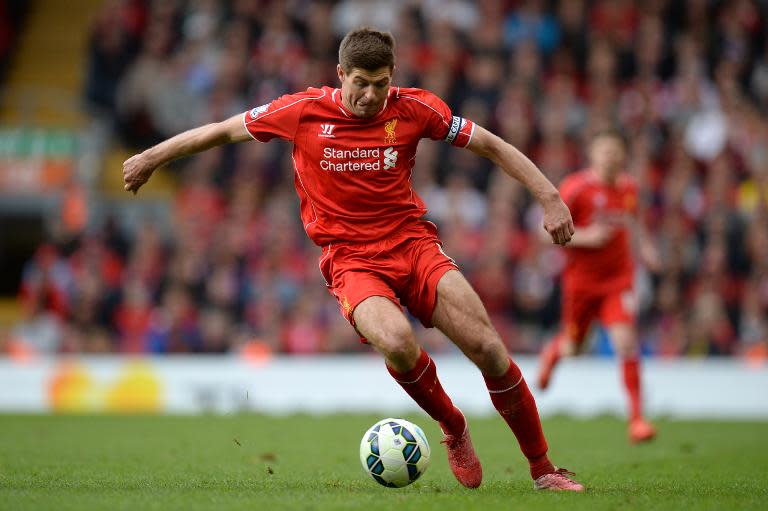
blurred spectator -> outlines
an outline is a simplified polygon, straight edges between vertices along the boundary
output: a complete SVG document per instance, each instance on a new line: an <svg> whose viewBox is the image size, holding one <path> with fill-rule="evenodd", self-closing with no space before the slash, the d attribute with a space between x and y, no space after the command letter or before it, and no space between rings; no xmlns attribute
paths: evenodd
<svg viewBox="0 0 768 511"><path fill-rule="evenodd" d="M511 11L505 22L504 39L507 46L514 47L525 41L532 41L544 55L549 54L556 48L560 39L560 29L556 16L544 10L545 2L541 0L524 0L517 9Z"/></svg>
<svg viewBox="0 0 768 511"><path fill-rule="evenodd" d="M106 2L94 19L89 39L89 51L86 72L85 95L88 106L95 114L109 117L114 115L117 102L117 90L136 52L145 19L144 13L137 1L123 0L111 0Z"/></svg>
<svg viewBox="0 0 768 511"><path fill-rule="evenodd" d="M151 353L194 353L203 351L201 335L198 323L198 312L194 307L193 299L188 291L179 285L172 285L163 293L160 304L152 311L144 351Z"/></svg>
<svg viewBox="0 0 768 511"><path fill-rule="evenodd" d="M11 58L14 47L22 28L29 7L28 2L21 0L0 0L0 83L2 83Z"/></svg>

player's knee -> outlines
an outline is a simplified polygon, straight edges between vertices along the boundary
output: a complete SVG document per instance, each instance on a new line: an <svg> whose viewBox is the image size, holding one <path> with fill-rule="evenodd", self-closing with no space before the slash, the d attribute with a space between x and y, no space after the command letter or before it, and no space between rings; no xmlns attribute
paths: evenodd
<svg viewBox="0 0 768 511"><path fill-rule="evenodd" d="M621 358L631 358L637 356L639 349L636 335L634 333L630 328L615 328L608 332L612 339L615 352Z"/></svg>
<svg viewBox="0 0 768 511"><path fill-rule="evenodd" d="M639 355L639 349L636 343L630 342L625 343L620 343L615 346L617 357L624 359L633 358Z"/></svg>
<svg viewBox="0 0 768 511"><path fill-rule="evenodd" d="M419 346L414 342L406 342L398 344L391 344L387 346L383 353L388 365L397 371L404 372L411 370L416 365L419 358Z"/></svg>
<svg viewBox="0 0 768 511"><path fill-rule="evenodd" d="M494 336L484 339L480 342L474 343L468 351L467 355L478 368L485 374L498 374L500 369L506 368L509 356L506 349L501 340L496 334Z"/></svg>
<svg viewBox="0 0 768 511"><path fill-rule="evenodd" d="M580 341L577 341L571 338L563 338L560 344L560 355L563 357L572 357L577 354Z"/></svg>
<svg viewBox="0 0 768 511"><path fill-rule="evenodd" d="M409 324L405 320L402 322L397 322L389 326L379 344L380 349L388 360L398 362L399 365L415 362L419 354L419 348L412 330Z"/></svg>

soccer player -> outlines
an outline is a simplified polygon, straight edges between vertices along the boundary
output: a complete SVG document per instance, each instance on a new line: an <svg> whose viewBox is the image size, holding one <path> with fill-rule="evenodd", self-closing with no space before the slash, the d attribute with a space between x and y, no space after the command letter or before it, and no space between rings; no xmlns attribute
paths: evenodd
<svg viewBox="0 0 768 511"><path fill-rule="evenodd" d="M443 101L428 91L391 85L394 67L393 37L388 33L364 27L348 33L340 44L337 72L341 88L326 86L284 96L232 118L186 131L124 161L125 190L136 193L156 168L172 160L223 144L254 139L262 143L277 137L293 142L294 180L304 228L311 240L322 248L319 267L344 316L364 339L382 354L393 378L442 428L452 471L460 483L473 489L481 484L482 470L470 438L466 419L441 387L433 360L417 343L409 321L402 311L404 306L427 327L436 326L449 337L482 372L493 403L516 436L537 489L582 491L583 487L550 462L535 402L517 365L511 359L476 293L442 249L435 225L422 219L427 209L409 182L419 139L442 140L488 158L514 178L525 184L544 209L544 227L554 243L565 245L574 233L571 217L556 188L521 152L471 121L454 115Z"/></svg>
<svg viewBox="0 0 768 511"><path fill-rule="evenodd" d="M656 435L653 426L643 418L642 411L638 340L635 325L636 300L633 289L634 271L630 234L636 234L644 258L655 265L657 256L634 218L636 211L637 197L636 184L624 170L626 155L626 143L621 133L614 130L606 130L597 133L591 140L588 152L590 167L567 176L560 186L561 195L572 213L577 230L566 250L567 259L562 278L562 329L541 351L538 386L545 390L549 385L553 370L561 357L575 355L582 346L591 324L597 319L606 328L615 351L621 362L624 382L629 402L629 438L633 443L651 440Z"/></svg>

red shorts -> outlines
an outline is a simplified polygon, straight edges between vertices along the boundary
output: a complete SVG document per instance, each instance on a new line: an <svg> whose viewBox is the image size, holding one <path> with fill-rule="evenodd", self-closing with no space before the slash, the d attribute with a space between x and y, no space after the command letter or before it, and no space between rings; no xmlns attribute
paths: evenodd
<svg viewBox="0 0 768 511"><path fill-rule="evenodd" d="M570 288L564 285L562 300L562 323L566 334L569 338L577 343L582 343L592 323L596 318L606 327L614 324L627 323L634 323L637 309L635 293L631 287L618 288L608 291L589 291L583 288Z"/></svg>
<svg viewBox="0 0 768 511"><path fill-rule="evenodd" d="M372 296L384 296L399 306L407 307L411 314L420 320L425 327L432 327L431 319L437 300L437 285L440 279L448 270L457 269L455 262L444 253L434 225L425 221L418 222L399 231L389 238L365 243L341 242L324 247L319 266L329 290L339 302L342 314L354 326L353 312L359 303Z"/></svg>

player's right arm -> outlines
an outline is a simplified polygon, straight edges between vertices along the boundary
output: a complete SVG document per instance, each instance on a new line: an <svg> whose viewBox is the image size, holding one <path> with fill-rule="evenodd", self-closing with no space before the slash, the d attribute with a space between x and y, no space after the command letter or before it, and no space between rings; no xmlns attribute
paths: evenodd
<svg viewBox="0 0 768 511"><path fill-rule="evenodd" d="M544 214L543 222L545 230L549 235L554 243L565 245L571 242L574 232L574 227L570 211L554 186L530 159L513 146L494 134L477 125L471 139L466 147L475 153L489 159L506 173L526 186L542 206Z"/></svg>
<svg viewBox="0 0 768 511"><path fill-rule="evenodd" d="M172 137L149 149L126 160L123 165L124 190L136 193L142 185L146 183L156 169L176 159L198 153L217 146L251 139L251 136L246 129L243 122L243 114L238 114L221 122L209 124L192 129Z"/></svg>
<svg viewBox="0 0 768 511"><path fill-rule="evenodd" d="M570 243L570 247L583 248L599 248L607 244L609 240L613 237L616 227L609 223L598 221L587 226L579 228L572 237Z"/></svg>
<svg viewBox="0 0 768 511"><path fill-rule="evenodd" d="M269 103L234 116L221 122L208 124L177 135L125 161L123 165L124 189L135 193L150 177L155 169L175 159L201 152L216 146L253 139L265 142L277 137L290 141L294 138L300 120L302 109L309 101L323 98L326 93L322 90L310 88L300 93L284 95Z"/></svg>

